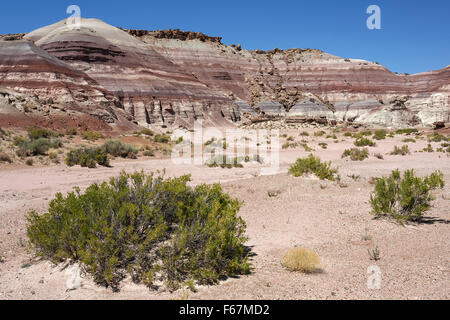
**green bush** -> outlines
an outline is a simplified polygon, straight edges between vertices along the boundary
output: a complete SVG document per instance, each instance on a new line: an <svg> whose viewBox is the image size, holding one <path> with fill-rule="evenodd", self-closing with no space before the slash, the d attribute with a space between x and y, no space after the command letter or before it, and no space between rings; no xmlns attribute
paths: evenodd
<svg viewBox="0 0 450 320"><path fill-rule="evenodd" d="M83 131L81 135L82 139L90 141L96 141L100 139L104 139L106 137L100 133L93 131L87 130L89 131Z"/></svg>
<svg viewBox="0 0 450 320"><path fill-rule="evenodd" d="M430 191L437 188L444 188L443 175L439 170L424 178L416 177L413 170L406 170L402 178L398 169L392 172L390 177L377 178L375 184L375 188L371 196L370 201L373 211L376 216L387 216L395 218L398 222L409 221L419 221L423 218L423 213L429 210L433 198Z"/></svg>
<svg viewBox="0 0 450 320"><path fill-rule="evenodd" d="M132 174L122 173L119 177L110 179L109 183L93 184L82 194L79 188L65 196L60 193L51 201L48 211L41 215L33 211L28 214L27 236L37 255L57 263L66 261L81 262L85 271L89 272L97 284L119 290L120 281L128 274L135 283L143 283L153 289L159 281L163 281L171 290L177 289L183 284L192 284L194 281L202 285L215 284L223 277L249 273L248 250L244 247L246 223L237 215L241 203L223 192L220 185L201 185L194 188L189 186L190 176L168 179L152 174L146 175L142 172Z"/></svg>
<svg viewBox="0 0 450 320"><path fill-rule="evenodd" d="M218 155L206 161L206 165L211 168L220 167L222 168L226 168L230 169L234 167L237 168L243 168L242 162L245 162L245 156L244 158L240 158L236 157L232 158L226 155Z"/></svg>
<svg viewBox="0 0 450 320"><path fill-rule="evenodd" d="M314 156L314 155L310 154L307 158L300 158L289 168L289 173L296 177L302 176L309 173L314 174L323 181L325 179L334 181L336 178L337 169L331 169L331 162L321 162L320 158Z"/></svg>
<svg viewBox="0 0 450 320"><path fill-rule="evenodd" d="M367 148L360 149L358 148L354 148L350 149L346 149L342 155L341 158L350 157L351 160L356 161L362 161L367 158L369 157L369 152Z"/></svg>
<svg viewBox="0 0 450 320"><path fill-rule="evenodd" d="M428 144L426 148L423 149L424 152L428 152L430 153L434 152L434 150L432 146L430 145L432 144Z"/></svg>
<svg viewBox="0 0 450 320"><path fill-rule="evenodd" d="M376 146L376 143L371 140L367 138L362 137L360 138L359 138L354 142L355 146L361 147L365 146L369 146L372 147Z"/></svg>
<svg viewBox="0 0 450 320"><path fill-rule="evenodd" d="M409 135L413 133L418 133L419 131L417 129L413 128L409 128L407 129L400 129L396 131L396 134L404 134Z"/></svg>
<svg viewBox="0 0 450 320"><path fill-rule="evenodd" d="M322 142L318 144L322 149L327 149L328 148L328 144L323 142Z"/></svg>
<svg viewBox="0 0 450 320"><path fill-rule="evenodd" d="M47 155L47 153L50 148L57 149L62 147L63 145L59 138L53 139L43 138L39 138L34 140L22 140L18 139L14 142L19 148L15 153L20 157L24 157L42 155Z"/></svg>
<svg viewBox="0 0 450 320"><path fill-rule="evenodd" d="M154 137L154 142L159 143L168 143L170 141L170 137L164 134L156 134Z"/></svg>
<svg viewBox="0 0 450 320"><path fill-rule="evenodd" d="M29 128L28 131L28 136L30 140L37 140L43 138L49 139L50 138L55 138L59 136L60 135L56 132L49 130L41 128Z"/></svg>
<svg viewBox="0 0 450 320"><path fill-rule="evenodd" d="M400 148L397 146L394 147L394 150L389 154L394 155L400 155L404 156L410 153L408 145L404 145Z"/></svg>
<svg viewBox="0 0 450 320"><path fill-rule="evenodd" d="M322 130L316 132L314 132L314 136L317 137L321 137L326 134L326 132Z"/></svg>
<svg viewBox="0 0 450 320"><path fill-rule="evenodd" d="M373 138L377 140L384 140L386 138L387 132L386 130L382 129L380 130L376 130L374 133Z"/></svg>
<svg viewBox="0 0 450 320"><path fill-rule="evenodd" d="M447 137L436 132L435 131L432 135L428 136L428 140L431 142L435 142L450 141L450 137Z"/></svg>
<svg viewBox="0 0 450 320"><path fill-rule="evenodd" d="M109 163L108 155L105 147L101 147L91 148L84 147L82 148L74 149L70 151L67 155L66 160L66 165L70 166L79 165L82 167L95 168L97 164L108 167Z"/></svg>
<svg viewBox="0 0 450 320"><path fill-rule="evenodd" d="M133 146L129 144L125 144L120 141L116 140L107 140L103 145L103 146L106 150L107 153L115 157L119 157L126 158L136 159L137 157L138 150Z"/></svg>

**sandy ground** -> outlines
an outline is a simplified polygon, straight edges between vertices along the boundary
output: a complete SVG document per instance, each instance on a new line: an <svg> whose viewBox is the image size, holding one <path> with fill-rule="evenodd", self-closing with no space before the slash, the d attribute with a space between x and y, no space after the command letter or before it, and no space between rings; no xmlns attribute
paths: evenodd
<svg viewBox="0 0 450 320"><path fill-rule="evenodd" d="M450 299L449 267L450 176L450 158L442 153L413 153L426 147L426 142L408 143L412 153L407 156L386 156L396 144L401 147L403 136L378 142L378 147L370 148L371 158L361 162L341 159L342 150L352 147L353 138L346 138L344 142L335 143L329 138L308 138L315 154L326 160L331 160L342 176L343 184L320 181L313 177L293 178L286 173L290 163L308 154L302 148L282 150L280 173L269 176L259 176L259 169L255 166L238 169L207 168L190 165L173 165L170 160L154 160L112 161L113 168L86 169L78 167L69 168L64 165L35 168L0 170L0 254L3 258L0 268L0 299L285 299ZM198 288L196 293L181 290L173 293L165 291L154 292L125 280L119 294L97 286L87 277L83 277L81 289L66 291L67 273L62 268L43 261L32 260L32 255L26 252L26 226L25 215L31 208L43 212L56 192L69 192L75 186L84 187L116 175L122 170L130 171L139 170L152 171L167 168L167 175L192 174L193 184L221 182L225 190L244 202L240 214L247 223L248 243L254 254L251 260L254 269L251 275L226 280L215 286ZM369 182L370 177L387 175L396 167L402 170L414 168L420 176L439 169L444 173L446 184L444 190L436 191L436 199L425 223L402 226L386 220L374 220L370 213L369 196L374 187ZM315 250L321 257L321 272L309 275L289 272L279 263L286 250L295 246L301 246ZM381 270L381 288L377 290L367 289L367 268L376 265ZM379 248L381 259L375 262L369 259L368 249ZM316 145L324 140L329 144L325 151ZM279 191L279 196L271 198L267 195L269 190ZM377 159L372 155L379 152L384 154L384 160ZM359 175L361 179L354 181L350 175Z"/></svg>

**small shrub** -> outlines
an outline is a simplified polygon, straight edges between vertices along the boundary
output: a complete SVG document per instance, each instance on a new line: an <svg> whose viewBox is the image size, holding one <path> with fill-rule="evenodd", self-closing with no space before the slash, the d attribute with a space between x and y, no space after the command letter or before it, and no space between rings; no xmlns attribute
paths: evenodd
<svg viewBox="0 0 450 320"><path fill-rule="evenodd" d="M320 145L319 146L323 149L327 149L328 145L327 143L322 142L318 144Z"/></svg>
<svg viewBox="0 0 450 320"><path fill-rule="evenodd" d="M67 155L66 160L66 165L70 166L79 165L82 167L95 168L97 164L108 167L109 163L108 156L105 147L89 148L84 147L82 148L74 149L70 151Z"/></svg>
<svg viewBox="0 0 450 320"><path fill-rule="evenodd" d="M43 138L49 139L50 138L55 138L59 136L59 134L53 131L41 128L29 128L28 131L28 136L30 140L37 140Z"/></svg>
<svg viewBox="0 0 450 320"><path fill-rule="evenodd" d="M411 143L416 143L416 140L413 138L405 138L407 139L403 139L402 142L406 143L413 142Z"/></svg>
<svg viewBox="0 0 450 320"><path fill-rule="evenodd" d="M397 146L394 147L394 150L389 154L394 155L400 155L404 156L410 153L408 145L404 145L400 148Z"/></svg>
<svg viewBox="0 0 450 320"><path fill-rule="evenodd" d="M147 157L154 157L155 155L154 151L150 150L147 150L143 152L143 155Z"/></svg>
<svg viewBox="0 0 450 320"><path fill-rule="evenodd" d="M430 153L434 152L434 150L432 146L430 145L432 144L428 144L426 148L423 149L424 152L428 152Z"/></svg>
<svg viewBox="0 0 450 320"><path fill-rule="evenodd" d="M326 132L322 130L316 132L314 132L314 136L317 137L321 137L326 134Z"/></svg>
<svg viewBox="0 0 450 320"><path fill-rule="evenodd" d="M153 137L154 136L154 132L152 130L148 129L142 129L139 133L143 135L149 136Z"/></svg>
<svg viewBox="0 0 450 320"><path fill-rule="evenodd" d="M346 137L352 137L352 133L350 132L345 132L344 135Z"/></svg>
<svg viewBox="0 0 450 320"><path fill-rule="evenodd" d="M103 145L103 146L108 154L112 155L114 157L118 157L136 159L137 157L138 150L133 146L129 144L125 144L120 141L116 140L107 140Z"/></svg>
<svg viewBox="0 0 450 320"><path fill-rule="evenodd" d="M287 141L293 141L296 139L294 137L290 136L287 138Z"/></svg>
<svg viewBox="0 0 450 320"><path fill-rule="evenodd" d="M354 161L362 161L367 158L369 158L369 152L367 148L360 149L358 148L354 148L350 149L346 149L342 155L341 158L350 157L351 160Z"/></svg>
<svg viewBox="0 0 450 320"><path fill-rule="evenodd" d="M376 146L376 143L371 140L367 138L361 137L362 138L358 138L354 143L354 145L359 147L368 146L372 147Z"/></svg>
<svg viewBox="0 0 450 320"><path fill-rule="evenodd" d="M88 130L83 132L82 133L81 135L82 139L90 141L96 141L100 139L104 139L106 137L100 133L93 131Z"/></svg>
<svg viewBox="0 0 450 320"><path fill-rule="evenodd" d="M33 166L34 161L31 159L27 159L25 162L25 164L29 166Z"/></svg>
<svg viewBox="0 0 450 320"><path fill-rule="evenodd" d="M450 141L450 139L449 138L444 136L444 135L439 134L438 132L434 132L432 135L428 136L428 140L431 142L437 142L446 141Z"/></svg>
<svg viewBox="0 0 450 320"><path fill-rule="evenodd" d="M386 139L387 131L383 129L379 130L376 130L374 133L373 138L377 140L382 140Z"/></svg>
<svg viewBox="0 0 450 320"><path fill-rule="evenodd" d="M168 143L170 141L170 137L164 134L156 134L154 137L154 142L159 143Z"/></svg>
<svg viewBox="0 0 450 320"><path fill-rule="evenodd" d="M57 139L40 138L33 140L23 140L19 139L15 141L19 148L15 153L20 157L36 156L41 155L46 155L50 148L57 149L63 145L60 139L56 138Z"/></svg>
<svg viewBox="0 0 450 320"><path fill-rule="evenodd" d="M288 250L282 260L282 265L291 271L300 271L306 273L311 273L317 270L320 263L320 258L318 254L311 250L303 248L295 248Z"/></svg>
<svg viewBox="0 0 450 320"><path fill-rule="evenodd" d="M72 128L65 130L65 135L68 136L76 136L77 134L77 129L75 128Z"/></svg>
<svg viewBox="0 0 450 320"><path fill-rule="evenodd" d="M416 177L413 170L406 170L402 178L399 170L394 170L389 177L376 178L375 183L375 188L370 198L370 203L374 213L377 217L384 216L394 217L398 222L409 221L420 221L424 213L429 210L432 199L431 190L444 187L443 175L439 170L424 178Z"/></svg>
<svg viewBox="0 0 450 320"><path fill-rule="evenodd" d="M244 245L247 239L245 235L246 224L237 214L241 206L240 202L223 192L220 185L200 185L196 187L189 187L190 176L167 179L153 174L147 175L138 172L133 174L122 173L119 177L110 179L109 183L93 184L82 193L79 188L65 196L60 193L50 203L48 211L42 215L34 211L28 214L27 234L33 249L38 256L56 263L68 261L81 263L85 271L91 274L95 283L118 291L121 280L128 274L134 283L142 283L151 288L155 288L158 282L163 282L171 290L176 290L184 283L207 285L216 284L221 277L226 277L249 273L248 252Z"/></svg>
<svg viewBox="0 0 450 320"><path fill-rule="evenodd" d="M331 162L323 162L318 158L311 154L306 158L300 158L289 168L289 173L297 177L302 176L309 173L314 174L322 180L332 180L332 181L336 180L335 176L337 172L337 169L331 169Z"/></svg>
<svg viewBox="0 0 450 320"><path fill-rule="evenodd" d="M378 248L378 246L376 246L376 248L372 250L368 249L368 252L370 260L377 261L381 259L380 256L380 252Z"/></svg>
<svg viewBox="0 0 450 320"><path fill-rule="evenodd" d="M218 155L206 161L206 165L211 168L213 168L217 167L226 168L230 169L234 167L237 168L243 168L242 162L244 162L245 158L239 159L241 158L236 157L232 158L227 156L228 155Z"/></svg>
<svg viewBox="0 0 450 320"><path fill-rule="evenodd" d="M406 129L400 129L396 131L396 134L404 134L409 135L414 133L418 133L418 130L414 128L410 128Z"/></svg>
<svg viewBox="0 0 450 320"><path fill-rule="evenodd" d="M308 132L304 131L300 133L299 136L309 137L310 136Z"/></svg>

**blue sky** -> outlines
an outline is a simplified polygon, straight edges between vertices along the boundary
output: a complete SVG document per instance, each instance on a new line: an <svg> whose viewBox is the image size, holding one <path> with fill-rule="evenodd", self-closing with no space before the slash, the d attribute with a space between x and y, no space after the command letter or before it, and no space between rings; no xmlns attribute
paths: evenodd
<svg viewBox="0 0 450 320"><path fill-rule="evenodd" d="M221 36L225 44L240 43L244 49L302 48L315 48L346 58L360 58L378 62L394 72L415 73L442 68L450 64L450 0L429 0L425 1L409 0L332 0L328 1L320 0L273 0L269 1L261 0L158 1L146 0L95 1L75 0L42 0L38 1L3 1L0 10L0 34L26 32L58 21L67 17L66 8L72 4L80 5L83 18L98 18L112 25L128 28L153 30L170 28L195 31L199 31L212 36ZM366 12L367 7L373 4L381 7L381 30L369 30L366 26L366 21L369 16Z"/></svg>

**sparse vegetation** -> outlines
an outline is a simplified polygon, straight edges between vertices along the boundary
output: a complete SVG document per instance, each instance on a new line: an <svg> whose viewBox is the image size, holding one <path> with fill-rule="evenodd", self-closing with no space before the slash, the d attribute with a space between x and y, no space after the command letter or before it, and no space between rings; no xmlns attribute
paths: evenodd
<svg viewBox="0 0 450 320"><path fill-rule="evenodd" d="M361 137L362 138L358 138L354 143L355 146L361 147L368 146L372 147L376 146L376 143L373 141L367 138Z"/></svg>
<svg viewBox="0 0 450 320"><path fill-rule="evenodd" d="M422 219L424 212L428 211L431 205L432 197L431 190L444 187L443 174L439 171L434 172L429 176L422 178L416 177L413 170L409 170L405 171L402 178L399 170L394 170L389 177L376 178L375 183L375 188L371 196L370 201L374 214L378 217L385 216L394 217L398 222L411 221L419 221Z"/></svg>
<svg viewBox="0 0 450 320"><path fill-rule="evenodd" d="M367 148L363 148L361 149L357 148L353 148L351 149L346 149L342 155L341 158L350 157L351 160L356 161L362 161L367 158L369 157L369 152Z"/></svg>
<svg viewBox="0 0 450 320"><path fill-rule="evenodd" d="M303 248L295 248L288 250L282 260L282 265L291 271L300 271L306 273L311 273L317 270L320 263L320 258L318 254L311 250Z"/></svg>
<svg viewBox="0 0 450 320"><path fill-rule="evenodd" d="M109 287L116 291L127 273L135 283L142 283L153 289L161 281L171 290L176 290L186 283L192 288L194 283L201 285L209 285L217 283L221 277L249 273L248 251L244 246L246 224L237 214L241 203L223 192L220 185L201 185L194 188L189 186L190 176L167 179L153 174L147 175L140 172L132 174L122 173L119 177L110 179L109 183L93 184L82 193L79 188L65 196L60 193L51 202L47 213L41 214L33 211L28 214L27 234L31 244L37 255L57 263L66 261L81 262L84 270L90 274L98 285Z"/></svg>
<svg viewBox="0 0 450 320"><path fill-rule="evenodd" d="M395 146L393 151L389 154L392 155L400 155L404 156L410 153L408 145L404 145L401 147Z"/></svg>
<svg viewBox="0 0 450 320"><path fill-rule="evenodd" d="M327 149L328 148L328 144L323 142L319 143L319 146L323 149Z"/></svg>
<svg viewBox="0 0 450 320"><path fill-rule="evenodd" d="M323 162L318 158L311 154L306 158L300 158L289 168L289 173L296 177L302 176L309 173L315 175L322 180L326 180L325 179L334 181L336 178L337 169L331 169L331 162Z"/></svg>
<svg viewBox="0 0 450 320"><path fill-rule="evenodd" d="M382 140L386 139L387 131L383 129L379 130L376 130L374 133L373 138L377 140Z"/></svg>
<svg viewBox="0 0 450 320"><path fill-rule="evenodd" d="M206 162L207 167L213 168L218 167L231 169L232 168L241 168L243 167L242 162L246 160L245 159L236 157L232 158L226 155L217 155Z"/></svg>
<svg viewBox="0 0 450 320"><path fill-rule="evenodd" d="M81 133L81 135L82 139L90 141L96 141L105 138L103 134L94 131L88 130Z"/></svg>
<svg viewBox="0 0 450 320"><path fill-rule="evenodd" d="M136 159L137 157L138 150L133 146L129 144L125 144L120 141L116 140L109 140L104 143L103 147L105 148L107 154L117 157L125 158Z"/></svg>
<svg viewBox="0 0 450 320"><path fill-rule="evenodd" d="M377 153L373 155L378 159L383 160L384 160L384 157L381 153Z"/></svg>
<svg viewBox="0 0 450 320"><path fill-rule="evenodd" d="M163 143L163 144L171 142L170 141L170 137L164 134L156 134L154 137L154 142L159 143Z"/></svg>
<svg viewBox="0 0 450 320"><path fill-rule="evenodd" d="M410 135L414 133L418 133L419 131L417 129L413 128L408 128L406 129L400 129L396 131L396 134L401 134Z"/></svg>

